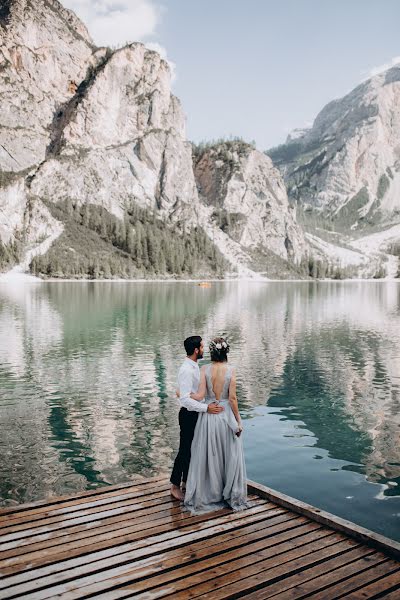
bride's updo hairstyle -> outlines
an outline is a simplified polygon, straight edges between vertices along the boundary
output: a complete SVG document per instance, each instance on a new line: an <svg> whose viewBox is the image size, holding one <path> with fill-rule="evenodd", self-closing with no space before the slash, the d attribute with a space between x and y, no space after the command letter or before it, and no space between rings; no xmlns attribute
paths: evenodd
<svg viewBox="0 0 400 600"><path fill-rule="evenodd" d="M227 356L230 349L228 342L222 337L216 337L210 342L209 346L211 361L224 362L228 361Z"/></svg>

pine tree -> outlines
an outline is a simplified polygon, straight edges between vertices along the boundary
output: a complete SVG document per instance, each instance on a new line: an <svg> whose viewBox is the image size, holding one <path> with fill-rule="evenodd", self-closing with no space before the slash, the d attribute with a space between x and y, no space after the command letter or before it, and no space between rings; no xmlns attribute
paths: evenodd
<svg viewBox="0 0 400 600"><path fill-rule="evenodd" d="M134 245L133 255L139 268L141 268L143 264L143 243L142 239L144 234L142 225L139 221L136 226L135 232Z"/></svg>
<svg viewBox="0 0 400 600"><path fill-rule="evenodd" d="M111 277L111 272L109 263L108 261L103 263L103 275L105 279L110 279Z"/></svg>
<svg viewBox="0 0 400 600"><path fill-rule="evenodd" d="M126 249L129 254L134 255L135 251L136 243L134 231L132 227L133 226L128 225L126 232Z"/></svg>
<svg viewBox="0 0 400 600"><path fill-rule="evenodd" d="M83 207L82 216L82 220L81 222L83 226L89 228L90 218L90 209L88 204L86 202Z"/></svg>

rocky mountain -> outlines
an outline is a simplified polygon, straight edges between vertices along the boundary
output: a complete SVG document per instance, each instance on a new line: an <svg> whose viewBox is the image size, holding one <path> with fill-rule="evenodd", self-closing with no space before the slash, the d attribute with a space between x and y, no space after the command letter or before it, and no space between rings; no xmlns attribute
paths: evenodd
<svg viewBox="0 0 400 600"><path fill-rule="evenodd" d="M194 172L201 201L210 208L210 221L237 243L253 258L252 264L258 270L264 261L266 272L271 261L270 250L277 257L294 264L298 263L304 252L304 237L297 224L294 209L289 205L286 190L279 171L273 165L271 160L251 146L240 141L233 141L207 145L194 149Z"/></svg>
<svg viewBox="0 0 400 600"><path fill-rule="evenodd" d="M312 127L307 130L296 130L295 134L289 137L286 144L272 149L267 153L283 173L290 198L304 207L317 210L344 230L356 230L370 225L389 224L400 220L400 63L362 83L344 97L330 102L317 116Z"/></svg>
<svg viewBox="0 0 400 600"><path fill-rule="evenodd" d="M253 252L271 257L262 261L261 270L267 270L272 259L282 260L289 269L296 269L307 250L302 233L288 204L282 180L268 158L253 149L241 155L234 148L224 167L220 168L220 153L217 148L193 163L192 146L185 137L185 119L179 100L171 93L169 65L157 54L138 42L116 50L95 46L86 28L72 11L66 9L56 0L1 0L0 5L0 94L2 105L0 120L0 255L3 270L27 255L46 253L31 266L38 275L67 275L76 276L89 275L136 276L150 274L216 274L227 269L251 276L257 268ZM235 226L225 227L215 217L214 212L222 209L232 216ZM208 193L207 178L213 179L217 168L221 183ZM199 263L185 258L197 252L206 258Z"/></svg>

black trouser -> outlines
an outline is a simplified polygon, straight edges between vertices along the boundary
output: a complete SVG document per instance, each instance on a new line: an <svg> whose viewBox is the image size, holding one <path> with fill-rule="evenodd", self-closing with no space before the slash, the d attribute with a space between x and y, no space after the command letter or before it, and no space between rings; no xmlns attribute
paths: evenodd
<svg viewBox="0 0 400 600"><path fill-rule="evenodd" d="M174 464L170 480L171 483L177 486L181 486L181 481L186 482L188 473L191 455L191 446L198 417L198 412L194 411L188 411L186 408L182 407L179 413L180 437L180 443L178 452Z"/></svg>

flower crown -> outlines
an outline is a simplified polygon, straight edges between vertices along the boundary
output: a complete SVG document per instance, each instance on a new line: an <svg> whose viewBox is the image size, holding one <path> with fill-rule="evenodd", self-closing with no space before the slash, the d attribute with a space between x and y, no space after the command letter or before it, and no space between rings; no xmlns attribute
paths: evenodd
<svg viewBox="0 0 400 600"><path fill-rule="evenodd" d="M219 351L224 350L227 354L229 351L229 347L230 349L228 342L221 338L221 341L216 342L215 340L212 340L209 345L209 350L211 351L215 351L215 350Z"/></svg>

